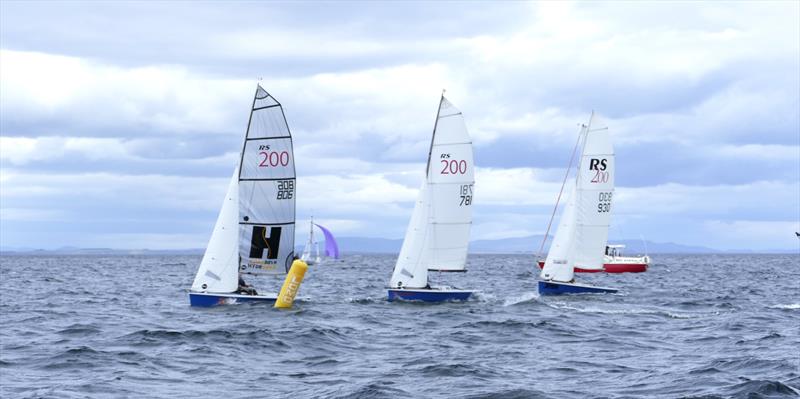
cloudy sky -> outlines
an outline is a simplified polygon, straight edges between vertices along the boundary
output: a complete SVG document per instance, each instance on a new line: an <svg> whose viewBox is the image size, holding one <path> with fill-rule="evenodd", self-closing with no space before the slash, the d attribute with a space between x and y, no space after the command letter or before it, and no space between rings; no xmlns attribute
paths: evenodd
<svg viewBox="0 0 800 399"><path fill-rule="evenodd" d="M638 238L728 249L796 248L794 231L800 230L800 2L786 2L530 3L342 3L28 2L2 1L0 9L0 243L4 247L200 248L205 247L240 149L257 80L282 103L294 138L298 172L298 219L313 214L341 236L402 238L423 172L440 90L463 111L474 143L477 168L473 240L543 234L580 124L594 108L611 131L617 153L617 191L611 238Z"/></svg>

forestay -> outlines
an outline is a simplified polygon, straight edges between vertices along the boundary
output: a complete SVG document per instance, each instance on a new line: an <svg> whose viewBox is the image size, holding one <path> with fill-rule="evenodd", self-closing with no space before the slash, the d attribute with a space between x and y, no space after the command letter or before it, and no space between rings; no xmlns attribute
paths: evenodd
<svg viewBox="0 0 800 399"><path fill-rule="evenodd" d="M591 130L591 118L589 125L582 130L583 144L576 178L572 184L571 192L541 274L542 279L564 282L572 281L575 267L586 269L602 269L604 248L607 243L608 229L610 222L611 205L614 189L615 156L607 129Z"/></svg>
<svg viewBox="0 0 800 399"><path fill-rule="evenodd" d="M241 165L239 177L239 246L240 266L241 272L260 274L277 274L286 273L291 264L294 250L295 226L295 167L291 135L281 105L259 85L254 101L241 158Z"/></svg>
<svg viewBox="0 0 800 399"><path fill-rule="evenodd" d="M461 112L442 96L433 134L424 182L421 188L390 284L394 288L399 286L420 288L427 285L427 270L450 271L463 271L465 267L472 219L472 203L474 183L474 168L472 144Z"/></svg>

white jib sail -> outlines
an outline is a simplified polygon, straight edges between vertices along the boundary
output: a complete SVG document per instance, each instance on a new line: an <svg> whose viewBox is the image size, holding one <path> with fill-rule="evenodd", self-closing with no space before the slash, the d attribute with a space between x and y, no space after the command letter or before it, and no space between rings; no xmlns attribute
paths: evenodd
<svg viewBox="0 0 800 399"><path fill-rule="evenodd" d="M589 125L580 133L584 135L582 150L576 178L572 185L572 192L567 203L541 274L541 279L567 282L572 280L575 266L585 269L602 269L604 248L607 243L608 229L610 222L611 203L614 189L614 175L615 163L613 149L607 129L591 130L591 118Z"/></svg>
<svg viewBox="0 0 800 399"><path fill-rule="evenodd" d="M576 192L575 181L570 183L571 187L571 191L560 220L558 228L552 242L543 268L541 274L541 278L545 280L551 280L564 282L568 282L572 280L574 275L574 268L572 265L574 258L572 250L573 237L575 228L575 208L574 201L576 197Z"/></svg>
<svg viewBox="0 0 800 399"><path fill-rule="evenodd" d="M231 180L210 240L191 288L192 292L229 293L236 291L238 284L238 179L238 166Z"/></svg>
<svg viewBox="0 0 800 399"><path fill-rule="evenodd" d="M257 274L279 274L286 273L291 265L294 252L295 224L295 167L291 135L280 104L259 85L256 92L242 154L239 178L239 245L240 267L242 272Z"/></svg>
<svg viewBox="0 0 800 399"><path fill-rule="evenodd" d="M391 279L390 286L416 288L427 286L427 270L452 271L463 271L466 263L472 217L472 207L474 183L474 166L472 144L461 112L442 96L434 130L425 178Z"/></svg>

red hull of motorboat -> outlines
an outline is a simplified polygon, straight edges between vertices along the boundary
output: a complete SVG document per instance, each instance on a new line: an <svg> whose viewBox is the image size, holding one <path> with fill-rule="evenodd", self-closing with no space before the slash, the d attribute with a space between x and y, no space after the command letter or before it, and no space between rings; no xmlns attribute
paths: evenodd
<svg viewBox="0 0 800 399"><path fill-rule="evenodd" d="M639 264L620 264L608 263L604 264L604 268L605 272L610 273L638 273L647 271L648 265L643 263Z"/></svg>
<svg viewBox="0 0 800 399"><path fill-rule="evenodd" d="M615 273L636 273L643 272L647 271L648 265L646 264L624 264L606 263L603 270L590 270L579 268L575 268L574 272L579 273L594 273L598 272ZM544 262L539 260L538 264L540 268L544 268Z"/></svg>

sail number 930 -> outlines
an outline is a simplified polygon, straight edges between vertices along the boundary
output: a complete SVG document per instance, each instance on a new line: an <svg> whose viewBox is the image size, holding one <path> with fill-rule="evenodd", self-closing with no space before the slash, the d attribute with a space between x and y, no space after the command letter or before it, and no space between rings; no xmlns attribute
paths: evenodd
<svg viewBox="0 0 800 399"><path fill-rule="evenodd" d="M469 184L465 185L460 185L460 202L459 206L470 206L472 201L473 188L473 184Z"/></svg>
<svg viewBox="0 0 800 399"><path fill-rule="evenodd" d="M597 213L603 213L610 212L612 196L613 192L600 192L598 195L598 204Z"/></svg>

